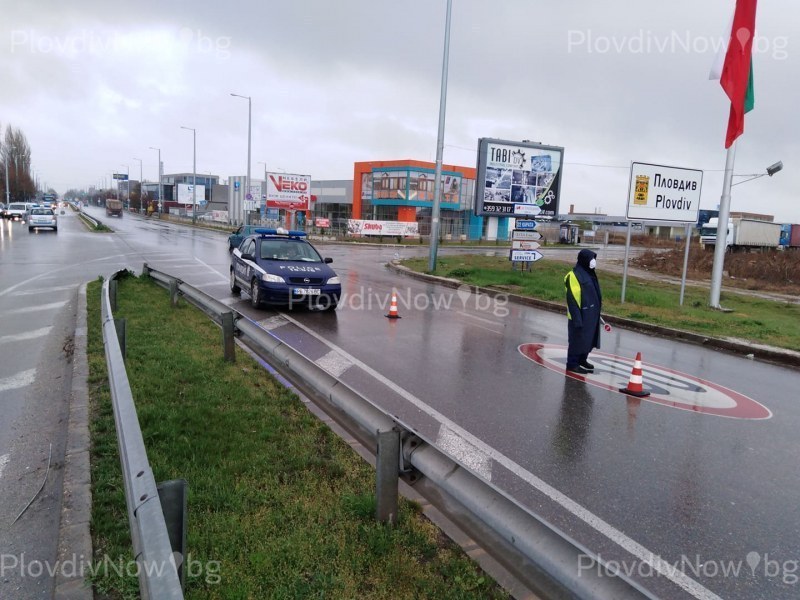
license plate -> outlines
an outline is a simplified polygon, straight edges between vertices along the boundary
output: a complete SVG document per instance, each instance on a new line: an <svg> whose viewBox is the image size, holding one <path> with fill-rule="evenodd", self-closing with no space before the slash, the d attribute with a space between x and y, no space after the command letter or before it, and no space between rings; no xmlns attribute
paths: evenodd
<svg viewBox="0 0 800 600"><path fill-rule="evenodd" d="M316 288L294 288L293 292L297 295L320 295L320 289Z"/></svg>

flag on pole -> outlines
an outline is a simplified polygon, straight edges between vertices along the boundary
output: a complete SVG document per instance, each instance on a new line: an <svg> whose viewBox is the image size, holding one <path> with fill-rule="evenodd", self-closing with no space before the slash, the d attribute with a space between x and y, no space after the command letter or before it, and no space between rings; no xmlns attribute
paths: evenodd
<svg viewBox="0 0 800 600"><path fill-rule="evenodd" d="M736 0L736 5L727 45L712 68L710 79L720 79L721 85L731 102L730 112L725 145L727 149L744 132L744 114L754 107L754 96L752 54L752 47L755 34L755 20L757 0ZM724 55L724 60L719 59Z"/></svg>

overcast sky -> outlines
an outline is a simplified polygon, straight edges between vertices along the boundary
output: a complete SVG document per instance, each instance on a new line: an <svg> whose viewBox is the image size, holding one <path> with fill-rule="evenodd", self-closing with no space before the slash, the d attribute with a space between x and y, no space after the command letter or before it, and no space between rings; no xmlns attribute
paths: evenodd
<svg viewBox="0 0 800 600"><path fill-rule="evenodd" d="M229 94L252 96L252 177L263 177L264 162L270 170L309 174L315 179L352 179L354 161L404 159L435 160L446 9L446 0L267 0L260 2L194 0L190 2L82 0L3 2L0 23L0 125L22 128L32 148L33 166L41 180L60 192L95 185L129 165L132 179L138 179L140 157L145 180L157 180L157 153L148 147L160 147L166 172L192 172L192 134L179 126L197 128L197 171L223 177L245 174L247 159L247 101ZM707 77L732 15L734 0L621 1L453 0L444 155L444 163L475 167L479 137L537 141L565 148L561 213L573 203L578 211L625 214L631 160L705 170L701 208L716 208L721 194L729 104L718 82ZM778 221L800 223L800 6L796 0L759 2L754 60L756 102L738 144L735 173L758 173L780 159L785 171L734 187L732 209L774 214Z"/></svg>

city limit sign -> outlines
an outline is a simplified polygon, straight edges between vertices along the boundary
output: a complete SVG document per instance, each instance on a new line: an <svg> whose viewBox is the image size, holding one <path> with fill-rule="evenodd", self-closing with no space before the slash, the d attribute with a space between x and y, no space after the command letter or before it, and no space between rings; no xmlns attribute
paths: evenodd
<svg viewBox="0 0 800 600"><path fill-rule="evenodd" d="M632 162L626 215L629 220L668 221L690 223L697 222L699 210L703 172L699 170L644 163Z"/></svg>

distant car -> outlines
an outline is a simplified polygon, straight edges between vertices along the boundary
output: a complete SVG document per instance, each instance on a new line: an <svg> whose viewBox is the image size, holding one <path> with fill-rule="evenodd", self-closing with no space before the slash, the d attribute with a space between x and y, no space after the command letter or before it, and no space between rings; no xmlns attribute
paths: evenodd
<svg viewBox="0 0 800 600"><path fill-rule="evenodd" d="M250 294L252 307L258 308L263 304L290 306L304 305L325 310L335 310L341 295L341 281L330 265L332 258L322 258L313 245L306 240L304 232L257 228L252 235L247 236L232 253L230 271L230 288L232 293L238 295L243 288Z"/></svg>
<svg viewBox="0 0 800 600"><path fill-rule="evenodd" d="M4 218L14 220L25 220L28 208L28 203L10 203L3 213Z"/></svg>
<svg viewBox="0 0 800 600"><path fill-rule="evenodd" d="M54 211L49 208L39 207L35 207L29 210L31 211L28 217L28 231L31 232L36 228L51 228L57 232L57 218Z"/></svg>
<svg viewBox="0 0 800 600"><path fill-rule="evenodd" d="M229 247L227 251L231 252L240 245L244 238L254 233L255 230L259 228L258 226L246 225L242 225L235 230L228 238L228 243Z"/></svg>

